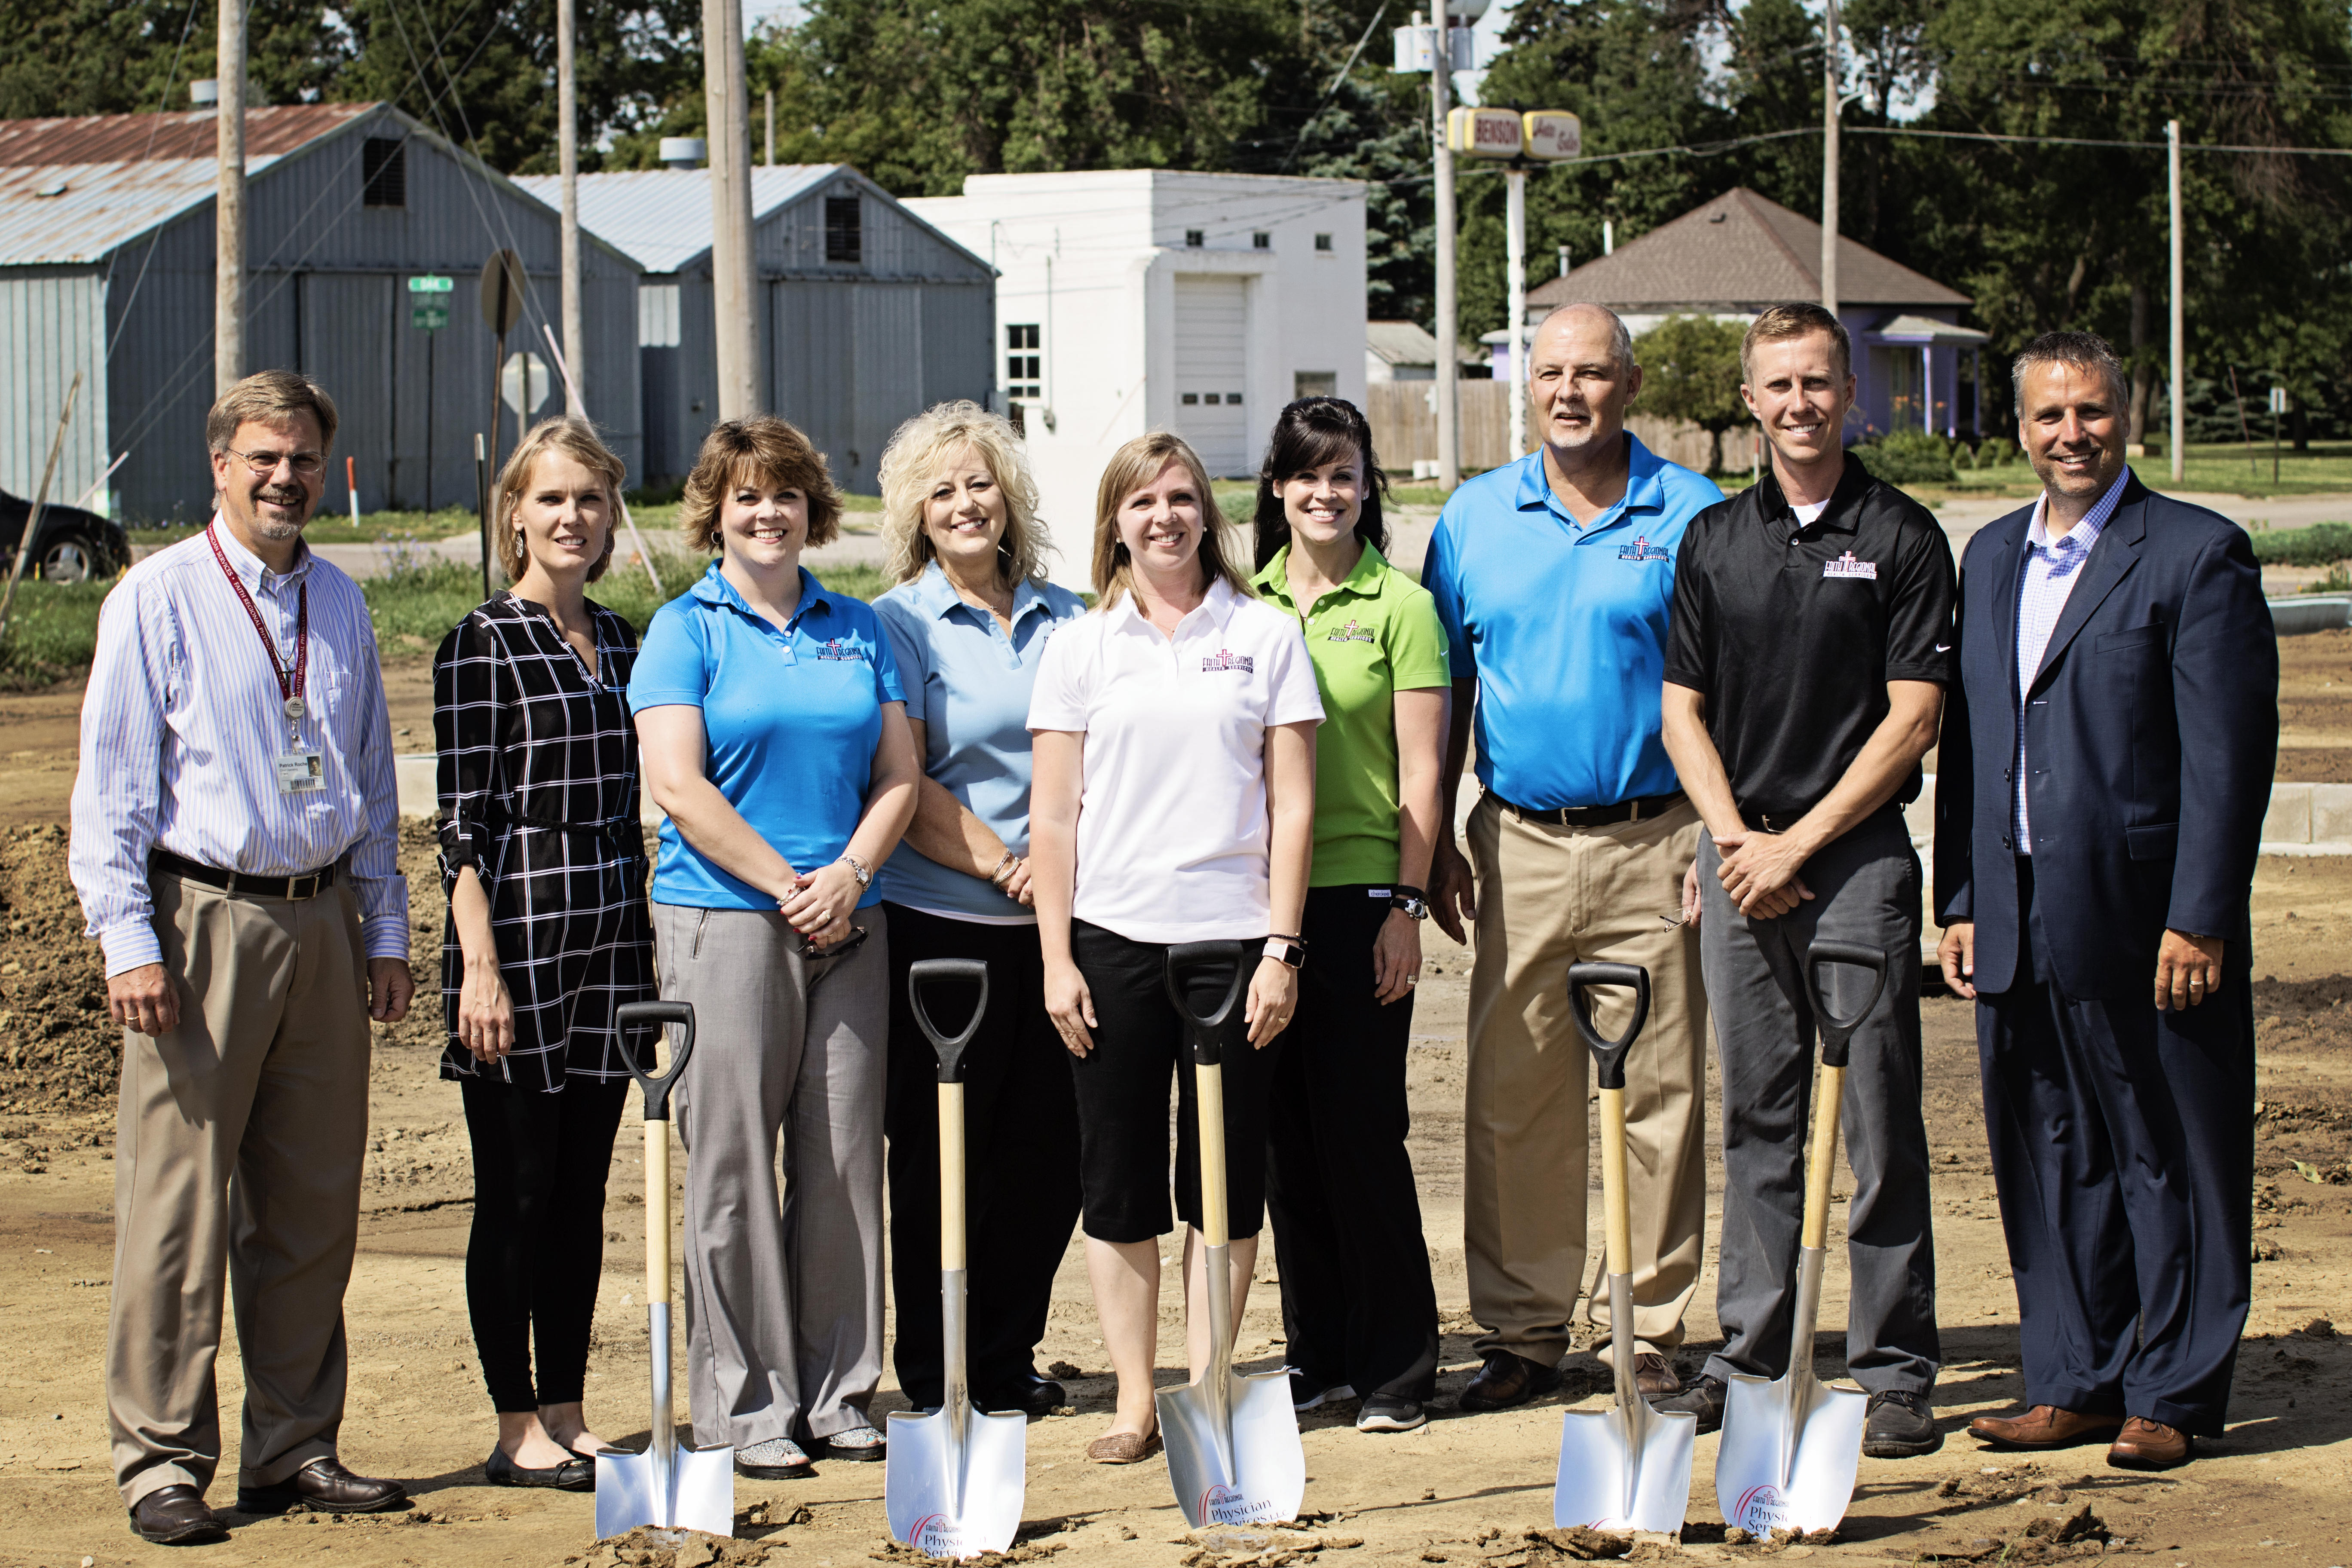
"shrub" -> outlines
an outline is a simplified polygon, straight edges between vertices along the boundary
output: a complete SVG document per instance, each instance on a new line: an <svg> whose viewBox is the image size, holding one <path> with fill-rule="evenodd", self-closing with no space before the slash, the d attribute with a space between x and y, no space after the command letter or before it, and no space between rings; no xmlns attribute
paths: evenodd
<svg viewBox="0 0 2352 1568"><path fill-rule="evenodd" d="M1950 443L1925 431L1906 430L1887 433L1868 445L1850 450L1849 456L1859 458L1872 476L1891 484L1949 484L1956 479Z"/></svg>
<svg viewBox="0 0 2352 1568"><path fill-rule="evenodd" d="M2256 560L2263 564L2303 567L2325 566L2352 558L2352 524L2341 521L2322 521L2305 528L2259 532L2250 536Z"/></svg>

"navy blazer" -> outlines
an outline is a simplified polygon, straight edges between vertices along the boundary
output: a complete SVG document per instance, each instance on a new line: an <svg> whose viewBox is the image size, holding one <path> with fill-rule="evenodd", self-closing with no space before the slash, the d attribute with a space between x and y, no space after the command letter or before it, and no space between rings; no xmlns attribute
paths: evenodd
<svg viewBox="0 0 2352 1568"><path fill-rule="evenodd" d="M2225 937L2231 968L2245 963L2250 889L2276 759L2278 654L2248 536L2226 518L2150 491L2130 474L2116 509L2080 572L2026 698L2027 786L2035 894L2062 991L2080 1000L2148 996L2164 930ZM1965 548L1955 623L1957 678L1948 695L1937 761L1934 892L1939 923L1974 920L1974 985L2000 994L2022 974L2011 787L2017 742L2016 623L2032 506L1983 527Z"/></svg>

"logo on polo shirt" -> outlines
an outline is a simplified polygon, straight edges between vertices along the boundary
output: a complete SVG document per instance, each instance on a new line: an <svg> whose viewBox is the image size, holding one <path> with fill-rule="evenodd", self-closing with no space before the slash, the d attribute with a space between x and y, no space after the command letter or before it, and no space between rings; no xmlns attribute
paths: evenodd
<svg viewBox="0 0 2352 1568"><path fill-rule="evenodd" d="M829 639L820 646L815 656L821 660L835 660L856 661L863 659L864 654L854 642L837 637Z"/></svg>
<svg viewBox="0 0 2352 1568"><path fill-rule="evenodd" d="M1619 560L1636 562L1671 560L1670 552L1662 546L1652 543L1643 535L1628 545L1621 546L1617 553Z"/></svg>
<svg viewBox="0 0 2352 1568"><path fill-rule="evenodd" d="M1202 672L1234 670L1246 674L1254 672L1254 657L1244 654L1234 654L1221 648L1215 655L1202 657L1201 667Z"/></svg>
<svg viewBox="0 0 2352 1568"><path fill-rule="evenodd" d="M1823 579L1840 578L1874 581L1877 575L1877 563L1858 560L1850 549L1839 558L1824 563L1822 572Z"/></svg>
<svg viewBox="0 0 2352 1568"><path fill-rule="evenodd" d="M1352 619L1345 625L1330 632L1326 638L1330 642L1355 642L1372 643L1376 641L1375 634L1370 629L1362 627L1356 620Z"/></svg>

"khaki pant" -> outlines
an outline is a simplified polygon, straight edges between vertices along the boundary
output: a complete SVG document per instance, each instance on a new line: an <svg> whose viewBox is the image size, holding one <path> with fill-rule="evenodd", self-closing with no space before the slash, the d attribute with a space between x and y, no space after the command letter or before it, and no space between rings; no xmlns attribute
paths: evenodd
<svg viewBox="0 0 2352 1568"><path fill-rule="evenodd" d="M1701 825L1688 802L1651 819L1586 829L1523 822L1487 795L1472 810L1467 838L1476 881L1475 949L1469 1000L1465 1220L1471 1312L1486 1329L1478 1351L1507 1350L1547 1366L1560 1361L1587 1262L1591 1055L1576 1030L1566 980L1572 962L1637 963L1650 971L1653 1000L1647 1025L1626 1063L1633 1292L1638 1351L1666 1352L1681 1343L1684 1313L1700 1273L1704 1214L1704 1047L1708 1019L1696 932L1679 921L1682 879L1696 853ZM1594 992L1596 1026L1613 1037L1630 1018L1631 994L1612 988ZM1605 1335L1610 1327L1603 1258L1594 1257L1589 1321Z"/></svg>
<svg viewBox="0 0 2352 1568"><path fill-rule="evenodd" d="M152 883L163 964L180 991L181 1024L158 1039L126 1031L119 1100L116 1200L117 1246L105 1377L114 1468L127 1505L173 1483L207 1488L222 1457L215 1372L225 1277L233 1293L245 1382L239 1484L275 1486L314 1459L334 1455L348 1376L342 1300L354 1254L366 1128L370 1046L358 905L341 883L308 900L236 895L159 872Z"/></svg>

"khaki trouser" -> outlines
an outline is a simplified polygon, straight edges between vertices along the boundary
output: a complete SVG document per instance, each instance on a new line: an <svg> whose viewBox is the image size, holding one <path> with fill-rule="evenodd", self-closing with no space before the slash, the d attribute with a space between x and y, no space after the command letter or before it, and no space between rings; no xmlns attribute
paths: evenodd
<svg viewBox="0 0 2352 1568"><path fill-rule="evenodd" d="M1587 1262L1591 1055L1576 1031L1566 981L1572 962L1637 963L1651 973L1652 1012L1626 1065L1633 1289L1638 1351L1664 1352L1677 1346L1701 1265L1704 1211L1704 1047L1708 1018L1696 931L1679 922L1682 881L1698 846L1699 817L1687 801L1654 818L1590 829L1524 823L1487 795L1474 807L1468 825L1468 847L1476 879L1475 949L1469 1000L1465 1221L1471 1312L1486 1329L1477 1351L1507 1350L1549 1367L1560 1361ZM1613 1037L1630 1018L1631 994L1611 988L1592 992L1598 1029ZM1604 1258L1594 1256L1589 1321L1605 1336L1610 1328Z"/></svg>
<svg viewBox="0 0 2352 1568"><path fill-rule="evenodd" d="M335 1455L348 1376L342 1300L353 1259L366 1129L370 1046L358 905L341 882L307 900L235 895L159 872L152 882L164 967L180 990L181 1024L158 1039L126 1031L119 1100L116 1199L117 1244L105 1377L114 1467L127 1505L173 1483L207 1488L222 1456L215 1375L224 1277L233 1291L245 1384L239 1484L275 1486L314 1459Z"/></svg>

